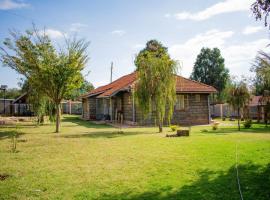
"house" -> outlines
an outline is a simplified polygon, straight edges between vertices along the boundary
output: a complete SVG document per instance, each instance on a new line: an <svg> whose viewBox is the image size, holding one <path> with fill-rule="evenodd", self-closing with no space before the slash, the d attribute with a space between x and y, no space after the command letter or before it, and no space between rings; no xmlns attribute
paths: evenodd
<svg viewBox="0 0 270 200"><path fill-rule="evenodd" d="M136 72L133 72L118 79L109 84L97 88L82 96L83 111L82 118L86 120L122 120L126 123L129 123L141 125L154 125L157 123L152 112L150 115L145 118L139 108L136 104L133 91L134 91L134 85L136 81ZM206 124L210 123L210 116L209 95L216 92L215 88L211 86L191 80L185 78L180 76L176 76L176 86L177 100L175 104L174 112L171 121L172 124L190 125L201 124Z"/></svg>

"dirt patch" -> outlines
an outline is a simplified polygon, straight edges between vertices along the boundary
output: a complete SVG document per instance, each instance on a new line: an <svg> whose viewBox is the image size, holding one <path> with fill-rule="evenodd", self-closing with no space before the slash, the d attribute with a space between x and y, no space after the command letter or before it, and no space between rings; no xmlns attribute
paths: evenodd
<svg viewBox="0 0 270 200"><path fill-rule="evenodd" d="M0 181L3 181L10 177L12 175L6 174L0 174Z"/></svg>

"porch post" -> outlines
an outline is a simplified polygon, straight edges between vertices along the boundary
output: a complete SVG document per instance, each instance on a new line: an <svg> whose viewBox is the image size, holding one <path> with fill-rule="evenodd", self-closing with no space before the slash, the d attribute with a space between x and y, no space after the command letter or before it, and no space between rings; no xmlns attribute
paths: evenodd
<svg viewBox="0 0 270 200"><path fill-rule="evenodd" d="M209 99L209 95L207 96L208 110L208 116L209 114L208 118L208 122L210 125L211 118L210 105Z"/></svg>
<svg viewBox="0 0 270 200"><path fill-rule="evenodd" d="M109 109L110 121L112 121L112 100L110 96L109 98Z"/></svg>
<svg viewBox="0 0 270 200"><path fill-rule="evenodd" d="M106 110L105 105L105 98L103 98L103 116L105 119L105 114Z"/></svg>
<svg viewBox="0 0 270 200"><path fill-rule="evenodd" d="M131 93L132 95L132 117L134 124L135 122L135 107L134 94L133 89Z"/></svg>

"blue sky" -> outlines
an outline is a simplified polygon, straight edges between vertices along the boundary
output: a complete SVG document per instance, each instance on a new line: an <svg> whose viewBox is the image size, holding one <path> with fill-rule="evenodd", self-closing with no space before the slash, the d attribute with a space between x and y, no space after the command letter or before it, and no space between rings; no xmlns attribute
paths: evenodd
<svg viewBox="0 0 270 200"><path fill-rule="evenodd" d="M249 9L251 4L255 0L191 0L187 1L171 0L110 0L59 0L55 1L5 0L0 0L0 43L8 34L8 30L13 28L23 31L31 27L33 21L39 28L46 27L47 32L56 44L61 44L64 35L68 37L74 34L91 42L88 50L90 59L84 72L91 71L86 79L93 83L95 87L108 83L110 79L110 62L114 62L113 80L125 74L132 72L135 68L133 63L135 55L141 50L149 39L157 39L169 48L170 55L182 63L181 75L189 77L197 55L202 47L217 47L221 49L221 53L225 60L225 64L231 74L239 76L243 75L248 76L252 75L249 70L257 51L265 48L269 41L269 32L260 20L256 22ZM0 84L6 84L10 87L16 87L20 76L12 70L0 65Z"/></svg>

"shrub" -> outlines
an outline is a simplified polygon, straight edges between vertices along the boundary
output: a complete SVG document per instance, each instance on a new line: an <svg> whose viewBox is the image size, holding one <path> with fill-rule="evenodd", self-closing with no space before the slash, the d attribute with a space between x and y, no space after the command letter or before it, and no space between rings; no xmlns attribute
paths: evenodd
<svg viewBox="0 0 270 200"><path fill-rule="evenodd" d="M247 128L251 128L252 124L252 120L251 119L247 119L244 123L244 127Z"/></svg>
<svg viewBox="0 0 270 200"><path fill-rule="evenodd" d="M212 129L215 130L219 129L218 128L219 123L218 122L214 122L212 125Z"/></svg>
<svg viewBox="0 0 270 200"><path fill-rule="evenodd" d="M178 127L177 125L170 125L170 128L172 132L176 131Z"/></svg>

